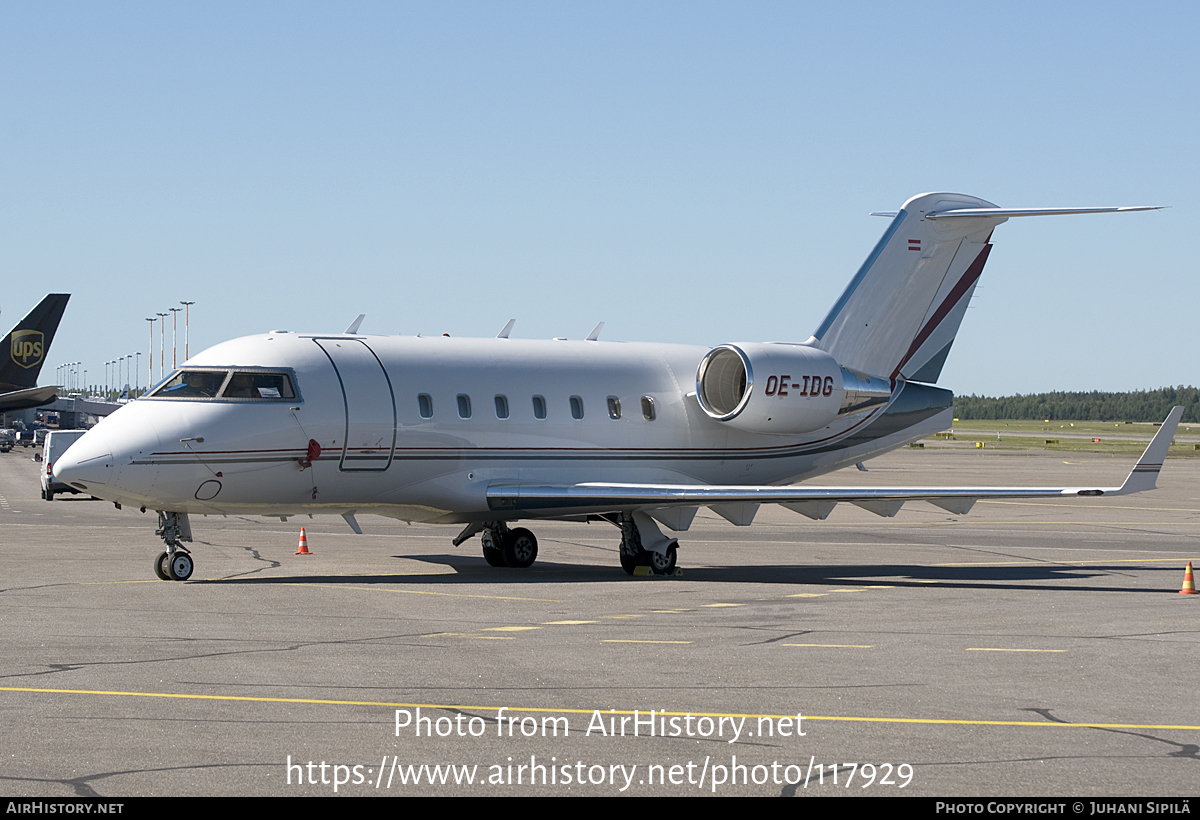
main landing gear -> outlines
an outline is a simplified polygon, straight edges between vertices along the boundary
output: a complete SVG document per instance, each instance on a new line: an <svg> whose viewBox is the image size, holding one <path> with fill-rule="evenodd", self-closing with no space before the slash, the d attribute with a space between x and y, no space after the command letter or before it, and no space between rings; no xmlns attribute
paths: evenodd
<svg viewBox="0 0 1200 820"><path fill-rule="evenodd" d="M646 513L634 512L606 515L602 517L619 528L622 533L619 552L620 563L625 572L631 575L639 574L639 568L644 568L650 574L666 576L675 574L677 559L677 539L663 535L655 521ZM478 532L481 536L483 557L491 567L527 568L535 562L538 552L537 538L526 528L509 529L505 521L468 525L453 542L456 547Z"/></svg>
<svg viewBox="0 0 1200 820"><path fill-rule="evenodd" d="M189 552L182 546L181 542L192 542L192 537L189 520L186 513L181 513L158 511L159 526L155 533L163 539L167 546L167 551L160 553L154 560L154 572L161 580L187 581L194 572L194 562Z"/></svg>
<svg viewBox="0 0 1200 820"><path fill-rule="evenodd" d="M652 518L643 512L620 513L614 523L621 529L622 535L619 552L622 569L629 575L637 574L638 567L647 567L653 575L673 575L676 569L678 540L663 535Z"/></svg>
<svg viewBox="0 0 1200 820"><path fill-rule="evenodd" d="M484 526L481 537L484 558L490 566L499 567L527 568L535 562L538 552L537 538L528 529L518 528L510 530L504 522L492 522Z"/></svg>

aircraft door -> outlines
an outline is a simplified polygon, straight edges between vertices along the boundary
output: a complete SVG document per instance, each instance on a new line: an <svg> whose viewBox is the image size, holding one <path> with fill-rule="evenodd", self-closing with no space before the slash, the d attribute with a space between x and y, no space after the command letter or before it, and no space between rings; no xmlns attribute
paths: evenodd
<svg viewBox="0 0 1200 820"><path fill-rule="evenodd" d="M314 339L329 358L340 382L346 415L346 423L340 467L341 471L382 471L388 469L393 459L396 437L396 410L391 381L381 362L365 341L356 339L326 339Z"/></svg>

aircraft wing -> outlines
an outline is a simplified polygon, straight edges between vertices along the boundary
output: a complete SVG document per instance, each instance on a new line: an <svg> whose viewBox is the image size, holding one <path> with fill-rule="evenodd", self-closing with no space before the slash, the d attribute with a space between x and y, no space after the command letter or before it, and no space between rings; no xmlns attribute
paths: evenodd
<svg viewBox="0 0 1200 820"><path fill-rule="evenodd" d="M24 389L0 394L0 412L5 412L42 406L55 400L57 392L61 386L45 386Z"/></svg>
<svg viewBox="0 0 1200 820"><path fill-rule="evenodd" d="M1121 487L1082 486L1078 487L872 487L663 485L592 483L563 486L499 485L487 489L489 508L497 512L520 511L549 515L641 509L651 513L667 508L707 506L736 524L749 524L759 504L778 503L816 520L825 519L838 502L849 502L887 518L895 515L906 500L924 500L956 514L965 514L977 499L1123 495L1153 489L1167 451L1182 415L1183 407L1174 407ZM689 515L681 528L691 521Z"/></svg>

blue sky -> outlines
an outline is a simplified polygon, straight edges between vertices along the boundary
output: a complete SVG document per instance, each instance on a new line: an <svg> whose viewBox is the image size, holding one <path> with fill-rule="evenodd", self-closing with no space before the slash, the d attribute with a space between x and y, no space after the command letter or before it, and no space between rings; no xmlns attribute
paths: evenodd
<svg viewBox="0 0 1200 820"><path fill-rule="evenodd" d="M104 362L140 351L144 385L150 316L192 299L191 350L271 328L339 332L362 311L364 332L490 336L515 317L514 337L583 337L602 319L605 339L702 343L807 339L887 226L871 210L896 210L911 194L944 189L977 195L1003 206L1169 205L1160 212L1013 220L996 230L992 256L939 383L963 394L1138 389L1197 382L1191 348L1200 291L1190 246L1197 227L1198 8L1193 4L1029 3L935 5L762 3L0 3L0 326L9 327L48 291L74 294L41 381L52 382L57 363L82 360L90 381L103 381Z"/></svg>

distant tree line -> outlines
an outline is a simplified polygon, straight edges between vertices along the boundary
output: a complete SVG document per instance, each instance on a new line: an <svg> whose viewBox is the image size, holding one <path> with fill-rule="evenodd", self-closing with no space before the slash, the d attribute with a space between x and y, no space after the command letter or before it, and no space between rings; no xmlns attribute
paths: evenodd
<svg viewBox="0 0 1200 820"><path fill-rule="evenodd" d="M1005 419L1038 419L1088 421L1124 421L1145 422L1162 421L1173 406L1184 406L1183 421L1200 423L1200 388L1182 385L1146 391L1123 392L1058 392L1000 397L974 396L955 396L956 418L976 420Z"/></svg>

